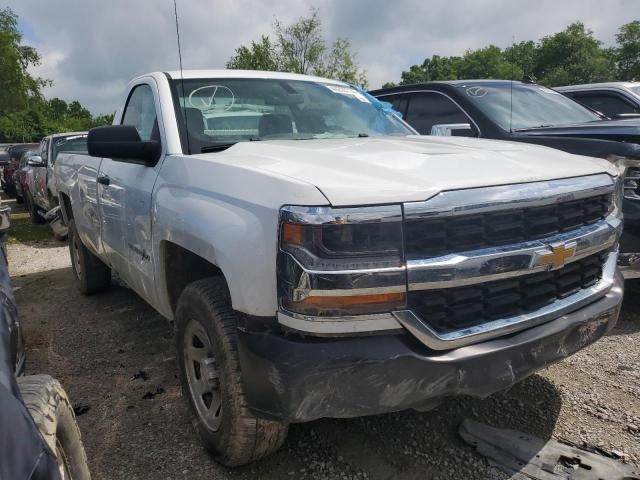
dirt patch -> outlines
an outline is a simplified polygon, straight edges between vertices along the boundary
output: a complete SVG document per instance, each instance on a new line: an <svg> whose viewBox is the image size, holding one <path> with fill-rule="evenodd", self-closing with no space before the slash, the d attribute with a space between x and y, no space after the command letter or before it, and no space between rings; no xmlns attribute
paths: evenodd
<svg viewBox="0 0 640 480"><path fill-rule="evenodd" d="M27 243L25 244L41 243L51 239L53 235L51 230L47 226L32 223L29 214L25 212L19 212L15 206L12 208L16 210L16 212L12 215L11 226L8 242L12 244Z"/></svg>

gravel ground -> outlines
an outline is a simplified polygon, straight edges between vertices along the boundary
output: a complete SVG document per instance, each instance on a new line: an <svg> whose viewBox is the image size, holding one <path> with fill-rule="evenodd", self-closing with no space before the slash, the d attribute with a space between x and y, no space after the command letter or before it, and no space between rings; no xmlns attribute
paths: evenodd
<svg viewBox="0 0 640 480"><path fill-rule="evenodd" d="M515 429L544 438L561 438L598 447L630 463L640 464L640 283L627 282L627 294L620 321L612 334L574 356L534 375L505 393L483 400L456 398L425 414L412 411L347 420L323 420L291 427L289 439L280 451L259 463L230 471L214 463L197 441L178 381L172 327L130 290L115 286L107 293L86 298L78 293L71 273L66 245L51 239L33 241L16 239L9 246L9 262L26 338L28 356L27 373L49 373L61 379L76 408L94 479L372 479L507 479L457 437L457 427L463 418L473 418L497 427Z"/></svg>

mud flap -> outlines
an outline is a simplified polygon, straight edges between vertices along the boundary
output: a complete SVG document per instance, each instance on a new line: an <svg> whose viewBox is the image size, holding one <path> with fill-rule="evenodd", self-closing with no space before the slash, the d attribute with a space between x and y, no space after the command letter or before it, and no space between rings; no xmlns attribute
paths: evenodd
<svg viewBox="0 0 640 480"><path fill-rule="evenodd" d="M640 480L640 470L608 457L553 440L548 441L513 430L493 428L466 418L461 424L458 431L464 441L475 448L478 453L488 458L492 463L518 479L551 480Z"/></svg>

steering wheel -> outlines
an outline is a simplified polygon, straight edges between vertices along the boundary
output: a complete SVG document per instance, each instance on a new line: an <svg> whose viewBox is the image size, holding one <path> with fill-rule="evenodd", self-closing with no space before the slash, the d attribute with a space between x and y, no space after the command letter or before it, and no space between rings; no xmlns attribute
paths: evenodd
<svg viewBox="0 0 640 480"><path fill-rule="evenodd" d="M188 97L188 104L192 107L204 111L217 110L215 98L219 91L225 91L229 93L231 97L231 102L225 105L220 109L227 110L233 107L235 100L235 96L232 90L226 86L214 85L206 85L193 90ZM193 96L198 92L205 90L212 90L211 95L197 96L194 100Z"/></svg>

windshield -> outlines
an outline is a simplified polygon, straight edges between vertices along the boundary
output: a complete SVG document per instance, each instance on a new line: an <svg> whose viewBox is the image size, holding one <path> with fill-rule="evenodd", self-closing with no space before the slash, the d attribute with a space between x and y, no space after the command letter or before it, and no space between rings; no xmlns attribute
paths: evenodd
<svg viewBox="0 0 640 480"><path fill-rule="evenodd" d="M216 146L222 146L244 141L267 140L301 140L358 137L389 135L410 135L416 133L399 118L387 111L377 102L361 92L346 85L294 80L270 79L184 79L184 90L182 80L174 80L172 84L176 106L185 113L177 119L181 124L181 132L188 131L188 148L191 154L214 150Z"/></svg>
<svg viewBox="0 0 640 480"><path fill-rule="evenodd" d="M518 83L513 83L513 95L511 95L511 85L507 83L491 83L481 84L477 83L455 86L463 91L469 100L493 121L505 130L512 130L536 128L550 126L559 126L590 122L601 120L599 116L575 101L553 90L541 86Z"/></svg>
<svg viewBox="0 0 640 480"><path fill-rule="evenodd" d="M640 96L640 85L638 86L631 86L627 88L632 91L635 94L639 96Z"/></svg>

